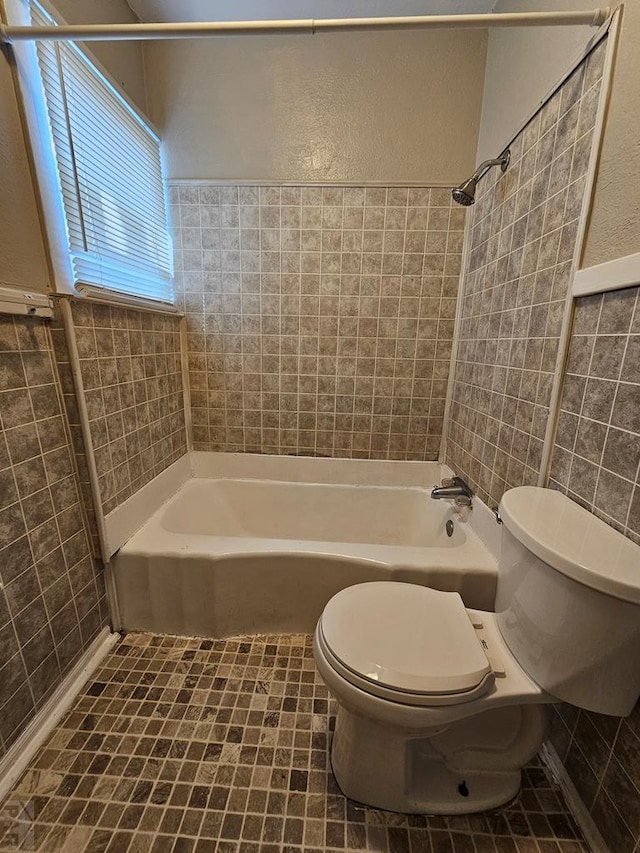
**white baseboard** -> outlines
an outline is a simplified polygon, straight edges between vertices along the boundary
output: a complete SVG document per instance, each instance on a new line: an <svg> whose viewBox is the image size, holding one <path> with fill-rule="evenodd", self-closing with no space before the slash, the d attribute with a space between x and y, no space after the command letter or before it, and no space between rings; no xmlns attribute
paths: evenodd
<svg viewBox="0 0 640 853"><path fill-rule="evenodd" d="M616 290L638 285L640 281L640 253L626 256L594 266L576 271L573 281L572 290L572 296L577 297Z"/></svg>
<svg viewBox="0 0 640 853"><path fill-rule="evenodd" d="M549 742L545 742L540 751L540 756L561 789L570 812L580 829L592 853L611 853L588 810L581 798L567 771L554 748Z"/></svg>
<svg viewBox="0 0 640 853"><path fill-rule="evenodd" d="M0 802L4 799L57 724L74 702L81 688L119 639L119 635L110 632L110 628L105 628L96 638L81 658L29 724L21 735L0 761Z"/></svg>

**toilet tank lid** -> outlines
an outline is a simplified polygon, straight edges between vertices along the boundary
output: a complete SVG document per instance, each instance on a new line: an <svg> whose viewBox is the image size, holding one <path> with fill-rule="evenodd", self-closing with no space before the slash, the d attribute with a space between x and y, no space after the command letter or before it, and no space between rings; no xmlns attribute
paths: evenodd
<svg viewBox="0 0 640 853"><path fill-rule="evenodd" d="M640 547L562 493L554 490L530 486L523 486L506 491L500 503L499 512L507 529L537 557L558 571L588 587L629 602L640 604Z"/></svg>

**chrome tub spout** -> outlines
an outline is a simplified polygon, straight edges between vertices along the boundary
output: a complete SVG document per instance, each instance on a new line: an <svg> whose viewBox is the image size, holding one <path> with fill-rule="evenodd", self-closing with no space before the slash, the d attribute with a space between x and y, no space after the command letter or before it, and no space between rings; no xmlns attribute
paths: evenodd
<svg viewBox="0 0 640 853"><path fill-rule="evenodd" d="M470 506L474 493L468 484L461 477L454 477L452 478L443 480L442 485L432 489L431 496L434 499L445 499L454 500L457 504Z"/></svg>

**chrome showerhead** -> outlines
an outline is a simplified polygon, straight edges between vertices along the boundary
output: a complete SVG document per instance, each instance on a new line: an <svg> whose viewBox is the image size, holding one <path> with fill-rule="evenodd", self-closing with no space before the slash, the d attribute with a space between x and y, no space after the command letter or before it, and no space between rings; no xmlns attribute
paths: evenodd
<svg viewBox="0 0 640 853"><path fill-rule="evenodd" d="M480 165L472 176L457 187L452 190L452 196L454 201L463 206L472 206L475 202L475 194L478 183L493 166L500 165L502 172L506 171L510 160L510 151L508 148L500 157L485 161Z"/></svg>
<svg viewBox="0 0 640 853"><path fill-rule="evenodd" d="M477 182L474 178L470 178L462 184L452 190L452 197L457 203L463 206L470 206L474 204L475 200L475 194Z"/></svg>

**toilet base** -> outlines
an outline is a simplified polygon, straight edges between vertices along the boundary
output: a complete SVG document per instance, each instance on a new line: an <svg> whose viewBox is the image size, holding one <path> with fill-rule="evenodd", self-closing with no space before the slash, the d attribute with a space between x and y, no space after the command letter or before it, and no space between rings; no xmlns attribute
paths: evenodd
<svg viewBox="0 0 640 853"><path fill-rule="evenodd" d="M357 715L340 705L331 748L331 763L338 786L348 798L373 807L396 812L446 815L467 814L499 807L514 799L520 788L522 767L538 750L544 737L546 714L542 706L517 706L491 711L457 723L441 731L422 733L398 730Z"/></svg>

